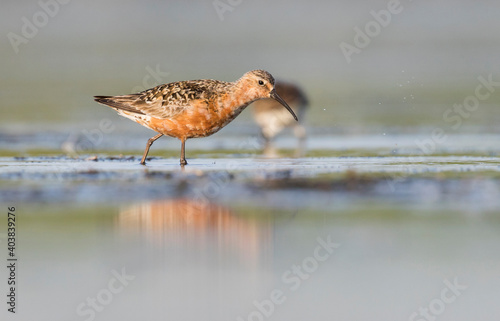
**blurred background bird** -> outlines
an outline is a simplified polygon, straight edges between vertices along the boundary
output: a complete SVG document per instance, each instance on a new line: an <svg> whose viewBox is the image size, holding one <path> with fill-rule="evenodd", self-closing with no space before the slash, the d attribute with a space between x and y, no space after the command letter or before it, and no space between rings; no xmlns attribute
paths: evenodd
<svg viewBox="0 0 500 321"><path fill-rule="evenodd" d="M294 134L298 141L295 153L296 158L305 155L306 130L304 126L304 116L305 112L308 107L308 100L303 90L297 85L287 81L276 80L275 89L279 96L285 100L298 117L299 121L297 123L282 106L276 101L272 99L261 99L253 103L254 119L260 128L262 136L264 140L264 145L263 154L267 157L277 157L278 153L273 143L274 137L286 128L293 128Z"/></svg>

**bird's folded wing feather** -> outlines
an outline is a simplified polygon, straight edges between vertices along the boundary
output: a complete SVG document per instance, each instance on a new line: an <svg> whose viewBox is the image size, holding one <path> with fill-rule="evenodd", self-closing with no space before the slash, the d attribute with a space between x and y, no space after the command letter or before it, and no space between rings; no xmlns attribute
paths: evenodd
<svg viewBox="0 0 500 321"><path fill-rule="evenodd" d="M194 101L205 100L209 98L211 92L209 87L218 85L219 81L210 81L204 80L202 81L188 81L172 83L158 86L148 90L135 94L116 96L94 96L95 100L100 103L116 109L123 110L129 112L146 115L161 119L171 118L193 105Z"/></svg>

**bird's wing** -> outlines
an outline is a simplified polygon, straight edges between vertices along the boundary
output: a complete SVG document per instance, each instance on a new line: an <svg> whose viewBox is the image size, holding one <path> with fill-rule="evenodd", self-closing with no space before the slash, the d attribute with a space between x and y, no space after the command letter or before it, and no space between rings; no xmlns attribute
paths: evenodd
<svg viewBox="0 0 500 321"><path fill-rule="evenodd" d="M136 94L117 96L95 96L95 101L113 108L139 114L143 114L157 118L164 119L173 117L201 100L208 100L214 92L214 87L224 86L223 82L212 80L196 80L194 81L185 81L166 84L155 87Z"/></svg>

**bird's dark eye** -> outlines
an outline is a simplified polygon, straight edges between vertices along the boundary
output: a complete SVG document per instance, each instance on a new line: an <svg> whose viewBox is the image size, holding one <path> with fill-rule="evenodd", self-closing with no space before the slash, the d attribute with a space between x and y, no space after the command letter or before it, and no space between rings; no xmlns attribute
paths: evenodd
<svg viewBox="0 0 500 321"><path fill-rule="evenodd" d="M258 81L259 85L264 85L264 81L262 80L260 80Z"/></svg>

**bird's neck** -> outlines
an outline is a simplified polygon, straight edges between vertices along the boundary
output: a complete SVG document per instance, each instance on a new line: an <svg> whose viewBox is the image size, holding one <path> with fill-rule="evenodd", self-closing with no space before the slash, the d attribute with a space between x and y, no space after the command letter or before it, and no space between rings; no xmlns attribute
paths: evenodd
<svg viewBox="0 0 500 321"><path fill-rule="evenodd" d="M255 88L249 85L244 79L240 79L232 84L228 93L227 98L227 104L223 107L228 108L235 110L238 109L243 109L251 103L256 100L260 98L259 94Z"/></svg>

